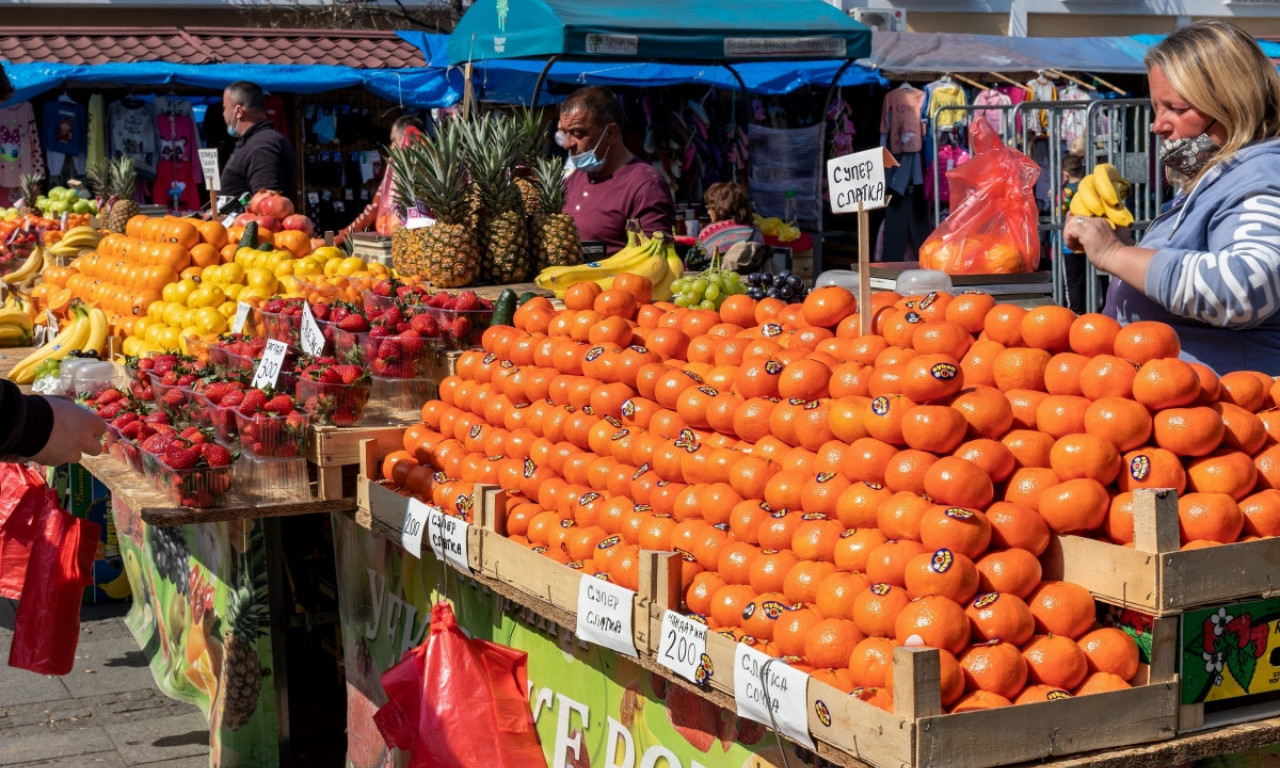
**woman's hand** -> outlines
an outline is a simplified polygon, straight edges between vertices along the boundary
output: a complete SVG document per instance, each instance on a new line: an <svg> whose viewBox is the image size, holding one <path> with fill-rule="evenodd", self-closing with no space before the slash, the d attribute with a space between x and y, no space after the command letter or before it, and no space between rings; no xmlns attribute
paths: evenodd
<svg viewBox="0 0 1280 768"><path fill-rule="evenodd" d="M1063 230L1065 246L1074 251L1083 251L1089 260L1098 270L1114 274L1115 262L1120 250L1131 242L1126 243L1111 227L1107 219L1100 217L1088 217L1071 215L1068 218Z"/></svg>

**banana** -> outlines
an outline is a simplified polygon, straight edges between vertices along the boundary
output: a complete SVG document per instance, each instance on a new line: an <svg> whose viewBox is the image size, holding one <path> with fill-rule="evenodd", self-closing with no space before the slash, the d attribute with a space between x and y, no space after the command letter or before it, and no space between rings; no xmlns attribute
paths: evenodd
<svg viewBox="0 0 1280 768"><path fill-rule="evenodd" d="M78 307L72 310L74 319L51 341L39 348L17 363L7 376L17 384L31 384L34 380L34 374L37 366L46 359L61 359L73 351L83 349L91 331L91 322L85 309Z"/></svg>
<svg viewBox="0 0 1280 768"><path fill-rule="evenodd" d="M544 289L551 290L561 297L567 288L579 282L603 279L624 271L633 271L653 255L655 249L661 245L658 238L647 239L635 246L630 246L602 261L562 267L549 267L541 271L534 280L535 284Z"/></svg>
<svg viewBox="0 0 1280 768"><path fill-rule="evenodd" d="M89 319L90 331L81 351L94 351L101 357L105 352L106 341L109 328L109 321L104 311L97 307L90 307L89 312Z"/></svg>
<svg viewBox="0 0 1280 768"><path fill-rule="evenodd" d="M1129 183L1114 165L1107 163L1099 163L1091 175L1094 179L1094 187L1103 203L1107 205L1119 207L1128 195L1129 189Z"/></svg>
<svg viewBox="0 0 1280 768"><path fill-rule="evenodd" d="M607 290L611 288L615 277L619 274L626 273L634 274L648 279L653 286L659 285L666 277L669 272L666 259L661 256L655 254L646 256L645 260L630 268L618 271L595 280L603 289Z"/></svg>
<svg viewBox="0 0 1280 768"><path fill-rule="evenodd" d="M1100 198L1096 188L1096 180L1092 174L1082 179L1071 202L1071 212L1077 215L1101 217L1105 215L1105 206Z"/></svg>
<svg viewBox="0 0 1280 768"><path fill-rule="evenodd" d="M1124 228L1131 227L1134 222L1134 218L1131 212L1125 206L1107 206L1105 210L1105 215L1113 228Z"/></svg>
<svg viewBox="0 0 1280 768"><path fill-rule="evenodd" d="M18 347L27 346L31 340L31 332L15 324L9 323L4 324L0 324L0 347Z"/></svg>
<svg viewBox="0 0 1280 768"><path fill-rule="evenodd" d="M29 314L15 302L13 305L6 304L3 308L0 308L0 326L9 325L13 325L22 329L29 335L33 329L33 321Z"/></svg>
<svg viewBox="0 0 1280 768"><path fill-rule="evenodd" d="M16 270L0 278L5 284L18 284L39 273L43 267L44 261L44 252L42 246L36 245L22 266Z"/></svg>

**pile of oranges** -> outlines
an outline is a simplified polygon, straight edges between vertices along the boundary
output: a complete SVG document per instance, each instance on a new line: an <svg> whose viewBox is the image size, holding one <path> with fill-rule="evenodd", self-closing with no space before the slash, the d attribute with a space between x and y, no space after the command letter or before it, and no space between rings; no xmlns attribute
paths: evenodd
<svg viewBox="0 0 1280 768"><path fill-rule="evenodd" d="M941 648L941 694L950 712L1125 688L1138 670L1138 647L1122 630L1097 627L1091 593L1076 584L1043 580L1039 558L1056 534L1075 533L1131 544L1133 490L1145 487L1175 488L1185 546L1198 547L1280 533L1280 420L1274 410L1280 387L1261 373L1225 374L1179 360L1177 334L1165 324L1141 322L1122 327L1106 317L1049 306L1027 310L980 293L872 296L872 334L862 335L855 297L842 287L820 287L798 305L733 295L715 312L650 303L642 282L601 292L594 284L569 290L564 310L538 298L520 306L512 327L491 327L481 349L465 352L397 450L381 464L387 483L465 517L475 483L496 483L513 494L506 523L509 538L570 566L635 589L640 549L674 551L682 557L686 608L717 630L808 670L815 676L888 710L892 705L891 651L900 644Z"/></svg>

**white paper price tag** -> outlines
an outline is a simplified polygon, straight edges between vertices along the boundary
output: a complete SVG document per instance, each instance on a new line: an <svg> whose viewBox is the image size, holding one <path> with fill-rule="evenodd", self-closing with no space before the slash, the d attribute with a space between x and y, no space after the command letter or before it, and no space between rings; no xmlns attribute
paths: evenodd
<svg viewBox="0 0 1280 768"><path fill-rule="evenodd" d="M210 189L216 191L220 191L220 177L218 165L218 153L216 148L210 148L206 149L198 149L198 156L202 171L207 184Z"/></svg>
<svg viewBox="0 0 1280 768"><path fill-rule="evenodd" d="M744 644L738 643L735 647L734 674L735 702L738 714L777 730L784 735L809 748L816 748L808 727L807 687L809 675ZM767 673L767 681L762 679L762 673Z"/></svg>
<svg viewBox="0 0 1280 768"><path fill-rule="evenodd" d="M67 222L69 215L69 211L65 211L61 214L60 221L60 229L65 232L67 229Z"/></svg>
<svg viewBox="0 0 1280 768"><path fill-rule="evenodd" d="M229 228L235 224L235 220L237 219L239 214L233 212L224 218L221 223L225 228Z"/></svg>
<svg viewBox="0 0 1280 768"><path fill-rule="evenodd" d="M706 652L706 625L670 610L665 610L663 616L659 649L657 661L686 679L701 685L709 679L712 673L711 661Z"/></svg>
<svg viewBox="0 0 1280 768"><path fill-rule="evenodd" d="M632 633L634 592L618 585L585 575L580 581L577 609L576 637L633 657L638 657Z"/></svg>
<svg viewBox="0 0 1280 768"><path fill-rule="evenodd" d="M421 558L423 536L428 526L429 507L417 499L410 498L407 506L402 527L401 544L407 553L417 558Z"/></svg>
<svg viewBox="0 0 1280 768"><path fill-rule="evenodd" d="M287 344L278 340L272 339L268 341L251 383L252 387L259 388L274 387L284 363L288 348Z"/></svg>
<svg viewBox="0 0 1280 768"><path fill-rule="evenodd" d="M231 332L237 334L242 332L246 321L252 308L250 304L243 302L238 302L236 311L231 326Z"/></svg>
<svg viewBox="0 0 1280 768"><path fill-rule="evenodd" d="M861 202L864 211L882 208L887 204L886 195L885 168L898 165L885 148L876 148L831 159L826 163L832 213L843 213L856 212Z"/></svg>
<svg viewBox="0 0 1280 768"><path fill-rule="evenodd" d="M49 339L56 337L59 332L59 324L56 316L51 310L46 310L46 328L47 326L46 337Z"/></svg>
<svg viewBox="0 0 1280 768"><path fill-rule="evenodd" d="M316 321L308 302L304 302L300 332L302 349L307 354L313 356L319 356L323 353L326 342L322 331Z"/></svg>
<svg viewBox="0 0 1280 768"><path fill-rule="evenodd" d="M434 525L431 530L431 541L432 547L443 561L470 575L472 573L469 565L468 532L471 526L463 519L446 515L441 512L438 519L433 521Z"/></svg>
<svg viewBox="0 0 1280 768"><path fill-rule="evenodd" d="M403 228L411 230L435 225L436 220L429 217L417 215L410 215Z"/></svg>
<svg viewBox="0 0 1280 768"><path fill-rule="evenodd" d="M429 508L429 513L427 522L428 528L428 541L430 548L437 559L443 562L445 553L441 533L441 529L443 524L444 514L441 508L433 506Z"/></svg>

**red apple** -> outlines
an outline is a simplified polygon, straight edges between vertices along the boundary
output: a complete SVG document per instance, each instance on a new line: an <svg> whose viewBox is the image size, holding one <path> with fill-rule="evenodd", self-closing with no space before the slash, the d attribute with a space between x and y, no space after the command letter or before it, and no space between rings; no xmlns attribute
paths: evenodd
<svg viewBox="0 0 1280 768"><path fill-rule="evenodd" d="M295 209L293 204L288 198L278 194L271 194L263 197L258 200L258 205L257 210L259 214L272 217L279 219L283 219L295 213Z"/></svg>
<svg viewBox="0 0 1280 768"><path fill-rule="evenodd" d="M306 233L310 236L314 233L314 225L311 219L304 215L295 213L284 218L282 222L284 229L302 231Z"/></svg>

